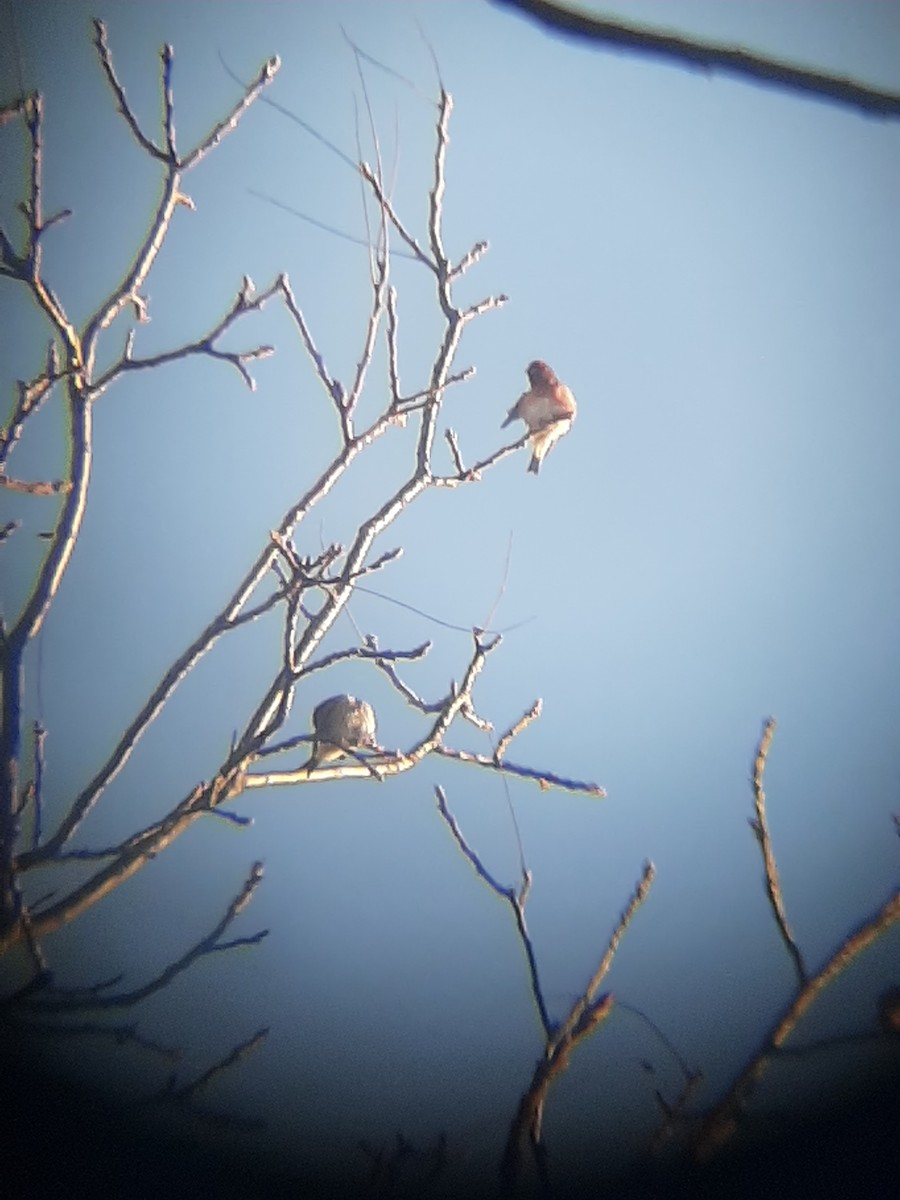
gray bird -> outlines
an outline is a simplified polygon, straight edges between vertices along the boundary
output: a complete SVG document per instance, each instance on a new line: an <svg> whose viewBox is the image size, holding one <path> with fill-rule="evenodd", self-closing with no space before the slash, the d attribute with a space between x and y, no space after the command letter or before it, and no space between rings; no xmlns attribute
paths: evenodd
<svg viewBox="0 0 900 1200"><path fill-rule="evenodd" d="M353 757L352 751L375 746L376 724L375 714L371 705L350 695L340 694L324 700L314 709L313 716L314 735L312 756L306 766L311 769L325 765L343 757Z"/></svg>

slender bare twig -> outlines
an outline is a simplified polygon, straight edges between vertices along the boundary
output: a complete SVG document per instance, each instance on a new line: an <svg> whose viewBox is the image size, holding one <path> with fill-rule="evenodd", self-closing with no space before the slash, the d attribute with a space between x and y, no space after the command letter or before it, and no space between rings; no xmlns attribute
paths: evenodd
<svg viewBox="0 0 900 1200"><path fill-rule="evenodd" d="M555 1028L548 1011L540 982L537 961L525 918L525 906L533 878L528 871L524 873L523 886L519 893L512 887L504 887L488 870L478 855L467 842L454 815L449 810L444 789L438 786L435 790L438 810L449 829L460 851L481 879L497 896L510 904L516 921L518 935L528 963L532 995L539 1013L546 1039L551 1038Z"/></svg>
<svg viewBox="0 0 900 1200"><path fill-rule="evenodd" d="M314 365L317 374L326 392L334 403L339 415L342 411L344 403L344 391L342 385L329 374L322 356L317 349L286 275L281 275L281 289L287 308L301 335L306 351Z"/></svg>
<svg viewBox="0 0 900 1200"><path fill-rule="evenodd" d="M362 163L359 167L360 173L372 189L379 204L402 239L410 249L416 259L431 270L436 273L437 268L415 238L407 229L394 209L389 199L386 195L377 176L368 164Z"/></svg>
<svg viewBox="0 0 900 1200"><path fill-rule="evenodd" d="M165 161L166 152L144 134L128 101L123 86L118 79L113 63L108 43L106 24L100 20L94 20L95 42L100 62L108 83L116 99L118 110L124 119L139 146L152 157Z"/></svg>
<svg viewBox="0 0 900 1200"><path fill-rule="evenodd" d="M485 241L478 241L450 271L451 278L454 278L466 272L469 268L477 263L480 259L489 249L489 244Z"/></svg>
<svg viewBox="0 0 900 1200"><path fill-rule="evenodd" d="M485 471L494 466L505 458L518 452L528 441L529 436L527 433L515 443L503 447L477 462L463 472L454 475L436 476L432 479L433 486L451 488L480 481ZM501 297L498 302L505 298Z"/></svg>
<svg viewBox="0 0 900 1200"><path fill-rule="evenodd" d="M767 821L763 780L768 753L776 726L775 718L768 718L764 725L755 756L753 782L756 818L750 820L750 824L760 846L764 860L767 892L779 932L793 961L801 988L807 979L808 974L802 955L791 930L785 912L776 863Z"/></svg>
<svg viewBox="0 0 900 1200"><path fill-rule="evenodd" d="M371 245L369 238L356 236L322 221L271 195L253 188L247 188L250 194L340 239L367 248ZM398 249L391 249L391 258L401 258L413 261L415 256L406 251ZM353 165L352 160L346 159Z"/></svg>
<svg viewBox="0 0 900 1200"><path fill-rule="evenodd" d="M232 1069L261 1046L269 1035L269 1027L263 1027L244 1041L234 1046L220 1060L188 1082L179 1084L176 1074L172 1074L161 1089L135 1102L137 1108L176 1105L187 1110L192 1115L223 1129L258 1130L266 1124L262 1119L240 1117L231 1113L196 1105L196 1097L210 1086L218 1076Z"/></svg>
<svg viewBox="0 0 900 1200"><path fill-rule="evenodd" d="M55 342L51 342L49 347L46 367L44 371L29 383L18 381L18 398L9 420L0 432L0 467L4 466L12 450L19 439L26 420L32 415L37 412L50 395L53 387L60 377L58 355Z"/></svg>
<svg viewBox="0 0 900 1200"><path fill-rule="evenodd" d="M462 461L456 435L454 431L448 427L444 432L444 436L450 450L454 466L460 478L466 475L466 471Z"/></svg>
<svg viewBox="0 0 900 1200"><path fill-rule="evenodd" d="M242 887L232 900L225 913L213 929L151 980L137 988L113 994L100 994L108 989L108 981L101 987L80 989L76 992L59 989L46 989L31 1001L29 1011L43 1014L90 1009L110 1010L133 1007L151 995L162 990L200 958L240 946L256 945L269 934L266 929L249 936L225 942L220 940L224 932L249 903L263 876L262 864L258 862L253 865ZM36 914L36 920L40 921L41 914Z"/></svg>
<svg viewBox="0 0 900 1200"><path fill-rule="evenodd" d="M387 346L388 374L392 400L392 404L396 406L400 401L400 390L397 341L398 322L396 305L397 301L396 288L389 287L387 291L386 307L387 315Z"/></svg>
<svg viewBox="0 0 900 1200"><path fill-rule="evenodd" d="M540 717L542 710L542 701L538 698L531 707L498 740L494 753L494 761L499 764L513 739L529 725Z"/></svg>
<svg viewBox="0 0 900 1200"><path fill-rule="evenodd" d="M468 764L534 781L544 790L553 787L568 791L580 792L599 798L606 798L606 792L602 786L589 782L575 780L559 775L555 772L539 770L504 761L496 762L494 758L448 747L443 745L435 748L435 753Z"/></svg>
<svg viewBox="0 0 900 1200"><path fill-rule="evenodd" d="M197 147L182 158L179 165L183 171L187 171L218 146L225 137L233 131L244 114L276 76L281 66L280 58L276 55L269 58L249 85L245 86L244 94L227 116L217 123Z"/></svg>
<svg viewBox="0 0 900 1200"><path fill-rule="evenodd" d="M43 779L45 762L44 753L44 748L47 732L39 720L35 720L33 724L34 755L33 778L33 804L34 812L33 816L32 847L36 847L40 842L42 835L43 797Z"/></svg>
<svg viewBox="0 0 900 1200"><path fill-rule="evenodd" d="M404 413L410 412L412 406L423 400L430 401L434 398L434 389L430 386L397 400L395 407ZM459 372L447 375L442 384L443 390L456 383L463 382L474 376L475 372L474 368L469 367ZM505 301L505 297L500 299Z"/></svg>
<svg viewBox="0 0 900 1200"><path fill-rule="evenodd" d="M48 1037L92 1037L113 1041L117 1046L132 1045L170 1061L178 1061L183 1055L182 1048L164 1044L140 1034L136 1024L118 1025L109 1025L96 1022L61 1023L48 1021L37 1021L14 1014L4 1014L4 1019L10 1026L17 1027L23 1035L39 1034L42 1039Z"/></svg>

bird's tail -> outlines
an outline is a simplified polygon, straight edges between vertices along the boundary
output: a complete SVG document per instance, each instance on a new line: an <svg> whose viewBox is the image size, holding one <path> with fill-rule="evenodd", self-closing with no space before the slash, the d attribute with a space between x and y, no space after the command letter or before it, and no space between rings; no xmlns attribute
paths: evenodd
<svg viewBox="0 0 900 1200"><path fill-rule="evenodd" d="M534 454L533 454L527 469L528 473L533 473L536 475L540 472L541 460Z"/></svg>

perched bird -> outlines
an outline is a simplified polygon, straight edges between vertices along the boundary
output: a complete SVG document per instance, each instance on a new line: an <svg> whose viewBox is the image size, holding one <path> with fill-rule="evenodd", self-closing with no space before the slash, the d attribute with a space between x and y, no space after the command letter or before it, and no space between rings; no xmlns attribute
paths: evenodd
<svg viewBox="0 0 900 1200"><path fill-rule="evenodd" d="M527 471L537 474L544 458L555 443L569 431L576 415L576 401L570 389L561 383L550 367L544 361L536 360L528 365L527 374L531 387L519 399L509 412L501 427L505 426L517 419L523 419L531 435L532 455Z"/></svg>
<svg viewBox="0 0 900 1200"><path fill-rule="evenodd" d="M371 705L350 695L340 694L322 701L313 712L314 737L312 754L306 766L310 770L346 756L354 757L352 752L375 744L376 724L375 715Z"/></svg>

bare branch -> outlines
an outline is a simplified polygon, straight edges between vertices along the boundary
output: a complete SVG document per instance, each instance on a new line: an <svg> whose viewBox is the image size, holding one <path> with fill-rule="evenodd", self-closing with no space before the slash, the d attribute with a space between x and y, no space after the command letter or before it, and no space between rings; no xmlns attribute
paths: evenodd
<svg viewBox="0 0 900 1200"><path fill-rule="evenodd" d="M403 412L408 412L413 404L422 400L431 401L436 396L433 388L429 387L397 400L395 406ZM443 390L456 383L463 382L474 376L475 368L469 367L461 371L447 376L442 385Z"/></svg>
<svg viewBox="0 0 900 1200"><path fill-rule="evenodd" d="M61 494L65 494L71 490L71 482L63 480L51 481L28 482L10 478L4 474L0 474L0 487L9 491L26 494L43 496Z"/></svg>
<svg viewBox="0 0 900 1200"><path fill-rule="evenodd" d="M434 183L430 195L429 238L433 259L439 278L438 298L445 316L450 320L455 314L450 295L451 275L450 264L444 249L442 230L443 202L446 186L446 155L449 138L449 120L453 105L451 94L442 88L437 126L437 142L434 163Z"/></svg>
<svg viewBox="0 0 900 1200"><path fill-rule="evenodd" d="M516 453L528 442L530 436L527 432L517 442L503 447L475 464L462 474L439 476L434 476L432 480L433 486L453 488L463 484L480 481L484 471L488 470L506 457Z"/></svg>
<svg viewBox="0 0 900 1200"><path fill-rule="evenodd" d="M237 1064L256 1050L265 1041L270 1029L265 1027L259 1030L248 1039L236 1046L218 1062L191 1082L178 1087L174 1078L170 1079L169 1083L163 1091L148 1099L147 1103L175 1101L188 1102L212 1083L214 1079ZM256 1121L242 1122L225 1114L208 1113L202 1110L200 1115L211 1117L226 1126L246 1124L256 1128L261 1122Z"/></svg>
<svg viewBox="0 0 900 1200"><path fill-rule="evenodd" d="M345 401L345 393L341 384L329 374L322 356L317 349L299 306L296 301L287 276L282 274L279 281L288 311L296 324L308 354L313 363L317 374L326 392L333 402L340 417L342 415Z"/></svg>
<svg viewBox="0 0 900 1200"><path fill-rule="evenodd" d="M88 1009L101 1009L108 1010L131 1007L165 988L196 961L204 956L233 948L238 945L256 945L268 935L268 929L247 937L223 943L219 940L224 932L249 903L263 876L262 864L257 862L253 866L241 889L232 900L226 912L214 928L185 953L166 967L160 974L139 988L110 995L101 995L96 987L77 994L61 991L43 992L31 1001L28 1010L41 1013L66 1012ZM40 921L40 914L35 918Z"/></svg>
<svg viewBox="0 0 900 1200"><path fill-rule="evenodd" d="M444 432L444 436L450 450L454 465L460 478L465 476L466 472L461 457L455 432L449 426Z"/></svg>
<svg viewBox="0 0 900 1200"><path fill-rule="evenodd" d="M802 956L786 917L775 858L767 822L763 779L768 753L776 726L775 718L768 718L764 725L755 758L753 784L757 819L749 821L762 851L765 869L767 892L779 932L792 959L797 973L801 988L809 976Z"/></svg>
<svg viewBox="0 0 900 1200"><path fill-rule="evenodd" d="M127 371L154 368L195 355L202 355L229 363L237 370L251 391L255 390L256 384L246 367L247 363L264 359L274 354L274 346L263 345L247 351L237 352L223 351L216 348L214 343L240 316L261 310L272 297L281 292L280 279L261 292L255 295L252 281L246 276L238 295L223 318L203 337L175 349L142 359L134 359L131 354L131 338L126 346L124 355L95 381L92 391L95 396L105 391L116 378Z"/></svg>
<svg viewBox="0 0 900 1200"><path fill-rule="evenodd" d="M435 787L438 809L456 842L459 849L478 875L497 896L511 905L516 921L518 934L528 962L532 994L540 1015L546 1040L553 1036L554 1026L548 1012L540 983L536 958L525 919L525 905L532 881L530 873L526 871L521 893L517 894L514 888L502 886L486 868L480 858L467 842L455 818L449 809L444 791L441 787Z"/></svg>
<svg viewBox="0 0 900 1200"><path fill-rule="evenodd" d="M57 1022L32 1020L14 1013L4 1014L4 1019L21 1030L23 1034L39 1033L42 1037L95 1037L114 1042L117 1046L132 1045L170 1061L177 1061L183 1056L181 1048L164 1044L139 1034L136 1024L118 1025L109 1025L96 1022L83 1022L72 1024L62 1024Z"/></svg>
<svg viewBox="0 0 900 1200"><path fill-rule="evenodd" d="M411 250L415 258L436 274L436 267L416 240L414 236L408 231L394 209L389 199L385 194L377 177L367 163L361 163L359 169L364 179L368 182L374 193L379 204L402 239Z"/></svg>
<svg viewBox="0 0 900 1200"><path fill-rule="evenodd" d="M498 5L519 10L555 31L583 40L702 71L710 75L718 70L734 76L856 109L867 114L891 118L900 117L900 95L858 83L848 78L797 66L735 47L724 46L618 20L609 20L542 0L493 0Z"/></svg>
<svg viewBox="0 0 900 1200"><path fill-rule="evenodd" d="M472 266L477 263L490 247L487 241L479 241L472 248L460 261L457 265L450 270L450 277L455 278L462 275Z"/></svg>
<svg viewBox="0 0 900 1200"><path fill-rule="evenodd" d="M607 949L594 974L591 978L581 997L573 1007L566 1021L557 1034L557 1041L561 1043L570 1038L578 1036L580 1031L592 1023L594 999L601 983L608 972L621 939L631 922L634 916L645 900L655 877L655 867L649 860L644 866L641 878L610 939Z"/></svg>
<svg viewBox="0 0 900 1200"><path fill-rule="evenodd" d="M542 710L542 701L539 697L528 711L501 736L497 744L494 755L495 762L499 764L508 747L516 736L520 733L530 724L540 717Z"/></svg>
<svg viewBox="0 0 900 1200"><path fill-rule="evenodd" d="M246 87L244 95L228 116L218 123L195 149L183 157L178 166L185 171L191 168L211 151L216 148L227 135L234 131L243 115L265 88L275 77L281 66L280 58L276 55L269 58L262 67L254 80Z"/></svg>
<svg viewBox="0 0 900 1200"><path fill-rule="evenodd" d="M159 146L144 134L128 101L123 87L116 75L107 39L107 28L105 22L95 18L94 23L95 35L94 39L101 65L116 99L118 110L125 120L139 146L153 157L167 162L167 155Z"/></svg>
<svg viewBox="0 0 900 1200"><path fill-rule="evenodd" d="M894 891L883 905L850 934L816 974L806 980L783 1013L779 1016L748 1064L724 1097L705 1118L693 1142L693 1153L698 1160L704 1161L716 1154L735 1134L747 1100L768 1068L774 1056L824 989L838 977L862 953L900 920L900 891Z"/></svg>
<svg viewBox="0 0 900 1200"><path fill-rule="evenodd" d="M239 786L249 788L273 786L285 786L313 781L322 782L338 779L372 777L381 778L407 771L440 746L447 730L455 717L470 700L471 690L488 654L501 642L499 636L489 643L475 639L472 657L459 688L453 688L442 702L430 731L408 753L399 751L380 760L347 765L318 767L312 771L308 770L307 764L290 771L243 775Z"/></svg>
<svg viewBox="0 0 900 1200"><path fill-rule="evenodd" d="M606 798L606 790L598 784L570 779L549 771L544 771L515 764L506 761L496 762L493 758L441 745L435 747L435 753L465 763L531 780L537 783L543 791L553 787L568 791L584 793L599 798Z"/></svg>
<svg viewBox="0 0 900 1200"><path fill-rule="evenodd" d="M387 257L383 256L378 264L373 285L373 299L364 337L362 351L358 361L354 380L349 393L346 397L342 412L345 440L349 441L352 436L350 421L351 414L360 397L375 346L375 342L385 305L385 297L388 274Z"/></svg>
<svg viewBox="0 0 900 1200"><path fill-rule="evenodd" d="M34 811L33 820L32 843L33 848L39 844L42 834L43 800L43 781L45 761L44 754L44 748L47 732L40 721L35 720L33 724L34 757L33 774L33 805Z"/></svg>
<svg viewBox="0 0 900 1200"><path fill-rule="evenodd" d="M362 247L369 248L370 240L366 238L356 236L320 220L292 206L277 198L253 188L247 188L248 193L336 237ZM391 254L392 259L398 257L413 261L415 256L405 251L397 249L392 249ZM347 160L356 171L356 166L351 160Z"/></svg>
<svg viewBox="0 0 900 1200"><path fill-rule="evenodd" d="M25 95L21 95L13 100L0 106L0 128L11 122L17 115L25 113L28 99Z"/></svg>
<svg viewBox="0 0 900 1200"><path fill-rule="evenodd" d="M393 287L389 287L387 293L387 331L388 371L391 396L393 405L397 405L400 401L400 390L397 339L397 313L396 306L397 296L396 291Z"/></svg>
<svg viewBox="0 0 900 1200"><path fill-rule="evenodd" d="M13 448L19 439L26 420L38 411L51 392L54 384L60 379L58 357L55 342L50 341L45 371L29 383L18 381L18 398L8 422L0 431L0 468L6 463Z"/></svg>
<svg viewBox="0 0 900 1200"><path fill-rule="evenodd" d="M521 1099L509 1132L501 1166L501 1176L507 1186L511 1186L519 1175L525 1142L529 1142L538 1172L546 1181L546 1154L542 1139L542 1125L544 1105L552 1082L567 1069L574 1049L608 1017L613 1007L613 995L596 996L599 985L607 971L619 942L635 913L646 897L654 877L654 866L649 862L645 865L642 877L610 940L606 953L583 993L575 1003L564 1023L555 1029L548 1030L544 1052L535 1069L530 1086Z"/></svg>

